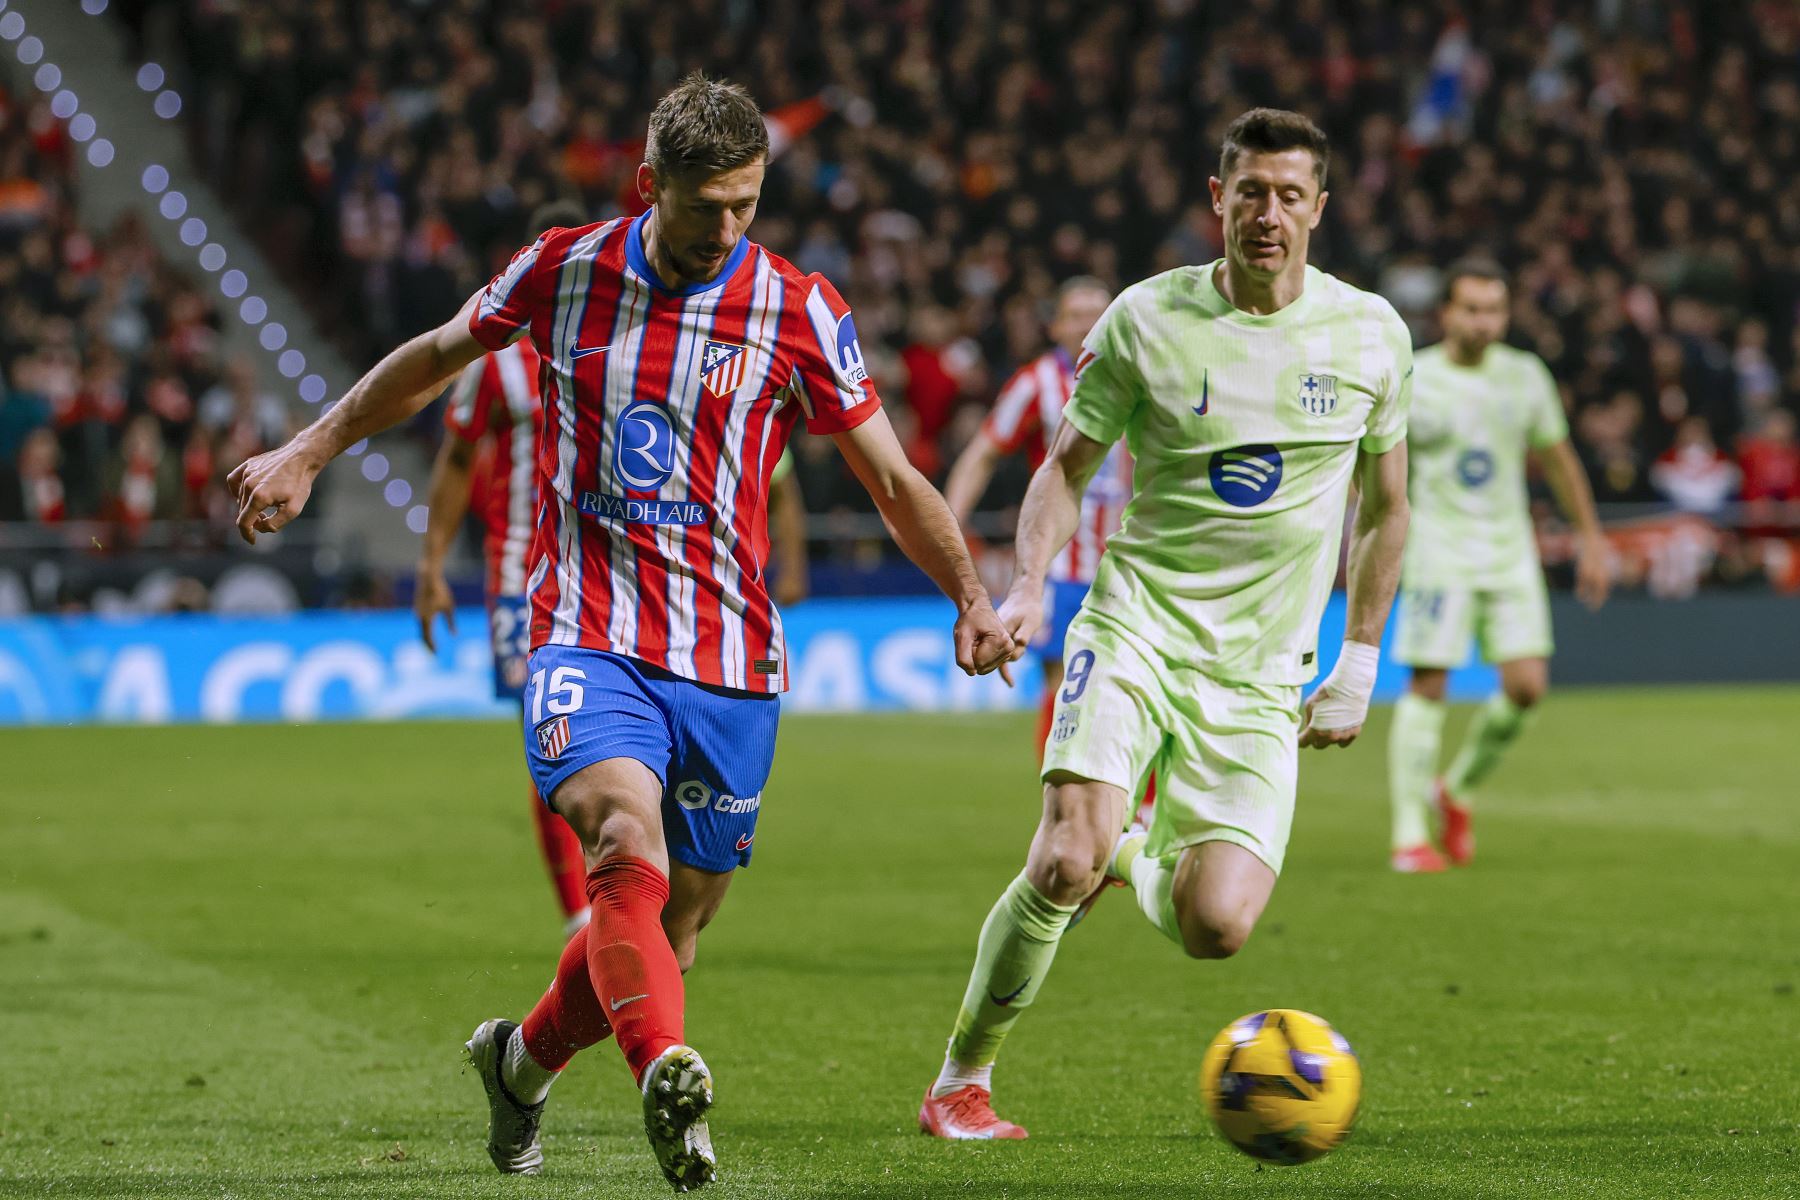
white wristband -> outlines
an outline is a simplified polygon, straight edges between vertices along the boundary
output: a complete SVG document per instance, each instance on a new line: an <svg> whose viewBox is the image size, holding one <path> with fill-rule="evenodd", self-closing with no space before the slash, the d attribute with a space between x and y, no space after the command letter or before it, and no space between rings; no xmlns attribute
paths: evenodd
<svg viewBox="0 0 1800 1200"><path fill-rule="evenodd" d="M1378 668L1379 647L1364 643L1346 640L1332 672L1318 690L1319 700L1313 708L1309 728L1330 731L1360 726L1366 718Z"/></svg>

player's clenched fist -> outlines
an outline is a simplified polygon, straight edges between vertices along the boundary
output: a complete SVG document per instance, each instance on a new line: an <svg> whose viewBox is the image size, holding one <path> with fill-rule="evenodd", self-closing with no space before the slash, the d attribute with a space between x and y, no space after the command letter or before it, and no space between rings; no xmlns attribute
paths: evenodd
<svg viewBox="0 0 1800 1200"><path fill-rule="evenodd" d="M1359 734L1366 717L1377 672L1379 653L1378 647L1355 641L1346 641L1341 650L1336 667L1303 706L1303 725L1299 735L1299 745L1308 749L1350 745Z"/></svg>
<svg viewBox="0 0 1800 1200"><path fill-rule="evenodd" d="M1016 656L1014 643L988 599L984 597L960 614L953 631L956 661L966 674L983 675L999 669L1009 684L1011 679L1006 667Z"/></svg>
<svg viewBox="0 0 1800 1200"><path fill-rule="evenodd" d="M276 450L255 456L235 468L227 478L228 489L240 506L236 524L245 541L254 544L258 532L277 532L302 511L310 495L313 482L322 466L303 450L297 437Z"/></svg>
<svg viewBox="0 0 1800 1200"><path fill-rule="evenodd" d="M1010 591L999 612L999 620L1012 640L1011 657L1015 660L1023 656L1032 639L1043 624L1044 609L1042 584L1031 587L1015 587Z"/></svg>

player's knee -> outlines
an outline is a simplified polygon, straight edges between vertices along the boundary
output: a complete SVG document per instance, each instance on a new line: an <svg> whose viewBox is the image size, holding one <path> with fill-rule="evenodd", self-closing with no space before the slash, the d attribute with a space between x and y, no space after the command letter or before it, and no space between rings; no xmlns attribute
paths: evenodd
<svg viewBox="0 0 1800 1200"><path fill-rule="evenodd" d="M1077 903L1098 887L1103 876L1110 847L1092 835L1092 831L1065 825L1053 830L1043 853L1039 855L1029 878L1033 885L1049 900L1061 906Z"/></svg>
<svg viewBox="0 0 1800 1200"><path fill-rule="evenodd" d="M1547 684L1544 680L1519 680L1508 682L1503 689L1510 703L1521 710L1529 710L1542 700L1547 690Z"/></svg>
<svg viewBox="0 0 1800 1200"><path fill-rule="evenodd" d="M662 838L660 824L653 824L642 814L604 791L593 791L568 797L558 793L558 808L580 840L585 856L590 864L617 856L627 856L655 861L662 856Z"/></svg>
<svg viewBox="0 0 1800 1200"><path fill-rule="evenodd" d="M1185 953L1196 959L1223 959L1231 957L1241 950L1248 940L1255 922L1242 917L1222 917L1214 914L1194 913L1177 913Z"/></svg>
<svg viewBox="0 0 1800 1200"><path fill-rule="evenodd" d="M1413 694L1432 701L1442 701L1445 697L1447 689L1447 672L1435 669L1414 669L1409 682L1409 689Z"/></svg>

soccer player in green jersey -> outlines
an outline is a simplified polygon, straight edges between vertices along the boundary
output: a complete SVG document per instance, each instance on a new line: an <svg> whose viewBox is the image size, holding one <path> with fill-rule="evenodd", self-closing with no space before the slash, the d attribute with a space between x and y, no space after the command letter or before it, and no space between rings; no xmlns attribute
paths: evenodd
<svg viewBox="0 0 1800 1200"><path fill-rule="evenodd" d="M1571 444L1560 396L1548 369L1536 355L1500 343L1507 329L1508 289L1503 271L1493 263L1467 259L1449 268L1442 317L1444 341L1418 353L1410 434L1412 530L1405 554L1394 656L1412 669L1409 690L1396 706L1389 742L1393 869L1406 872L1443 871L1448 864L1428 838L1429 809L1438 808L1440 841L1451 862L1466 866L1475 853L1470 817L1473 792L1493 769L1547 689L1552 637L1547 596L1535 544L1525 485L1526 456L1535 456L1563 511L1578 529L1577 594L1592 608L1602 603L1610 586L1606 550L1585 473ZM1445 779L1436 780L1447 672L1464 661L1473 634L1486 661L1500 665L1501 688L1478 713Z"/></svg>
<svg viewBox="0 0 1800 1200"><path fill-rule="evenodd" d="M1387 302L1306 265L1309 237L1324 212L1328 141L1315 124L1297 113L1257 108L1230 125L1210 192L1226 236L1222 261L1170 270L1123 291L1088 335L1062 425L1029 489L1018 526L1016 571L1001 617L1021 647L1042 622L1045 567L1075 530L1084 485L1121 435L1135 460L1132 499L1069 633L1051 740L1043 762L1044 808L1025 866L988 914L942 1070L920 1109L921 1127L943 1138L1021 1138L1026 1131L992 1112L989 1077L1003 1038L1043 985L1060 938L1079 908L1110 881L1129 884L1150 923L1194 958L1228 958L1244 944L1271 894L1284 856L1294 806L1298 748L1349 744L1361 729L1373 685L1378 645L1398 580L1407 521L1405 432L1413 361L1408 330ZM1303 706L1300 689L1314 674L1318 623L1334 579L1348 494L1362 492L1350 550L1348 633L1332 675ZM1120 834L1132 789L1154 768L1160 792L1149 828Z"/></svg>

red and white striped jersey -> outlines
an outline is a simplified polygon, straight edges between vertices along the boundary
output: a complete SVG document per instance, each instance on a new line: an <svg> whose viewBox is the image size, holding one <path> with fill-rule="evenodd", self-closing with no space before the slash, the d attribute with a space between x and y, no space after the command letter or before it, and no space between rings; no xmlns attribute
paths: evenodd
<svg viewBox="0 0 1800 1200"><path fill-rule="evenodd" d="M532 608L532 645L575 645L618 653L699 682L756 692L785 690L788 666L780 620L766 589L769 478L796 422L821 435L853 429L879 408L848 308L831 285L742 238L712 283L677 289L665 287L646 260L641 236L647 215L578 229L551 229L519 254L479 295L470 330L483 345L496 349L528 336L540 353L545 426L539 440L537 512L528 586Z"/></svg>
<svg viewBox="0 0 1800 1200"><path fill-rule="evenodd" d="M1057 347L1018 369L1001 390L983 428L989 438L1006 453L1025 453L1034 471L1046 456L1074 385L1074 367L1068 355ZM1050 563L1048 581L1092 583L1108 538L1119 528L1131 491L1132 460L1122 440L1114 446L1084 494L1080 520L1075 534Z"/></svg>
<svg viewBox="0 0 1800 1200"><path fill-rule="evenodd" d="M536 445L542 410L539 388L540 355L528 340L504 347L468 365L453 384L444 420L449 434L484 448L471 506L484 527L488 591L491 596L520 597L525 593L534 523L533 506L537 468Z"/></svg>

